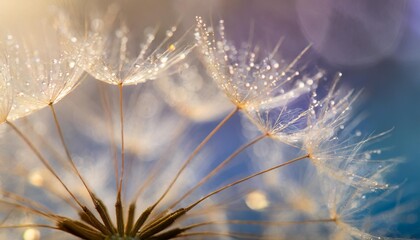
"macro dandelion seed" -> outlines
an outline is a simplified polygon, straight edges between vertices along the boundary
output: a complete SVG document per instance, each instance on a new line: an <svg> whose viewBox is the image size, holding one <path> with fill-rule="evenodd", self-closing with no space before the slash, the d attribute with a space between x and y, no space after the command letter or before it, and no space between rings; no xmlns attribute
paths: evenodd
<svg viewBox="0 0 420 240"><path fill-rule="evenodd" d="M341 75L340 73L338 77L334 82L326 97L319 101L312 99L308 118L307 132L305 132L303 142L304 149L309 153L309 157L321 172L339 181L347 183L355 187L374 190L379 189L385 189L390 186L383 182L382 178L385 172L397 164L399 160L397 159L382 160L376 159L371 159L371 155L380 155L381 149L376 149L370 150L366 149L367 145L379 138L384 137L385 133L369 136L363 138L358 130L351 129L351 106L360 94L355 94L351 91L346 94L337 91L338 80Z"/></svg>
<svg viewBox="0 0 420 240"><path fill-rule="evenodd" d="M316 88L318 80L324 77L323 71L301 73L299 69L305 70L303 66L299 66L298 62L309 48L305 48L295 59L289 62L278 56L278 52L281 42L270 52L265 57L257 44L254 48L247 45L238 48L226 39L225 33L224 22L220 20L218 29L208 28L201 17L197 17L197 25L195 35L209 73L219 87L237 108L243 111L260 129L264 133L271 137L275 137L282 141L294 141L282 135L288 135L298 128L294 127L306 116L306 110L290 107L293 103L305 97L312 89Z"/></svg>
<svg viewBox="0 0 420 240"><path fill-rule="evenodd" d="M195 31L184 30L181 26L134 28L118 4L107 3L98 10L76 8L82 17L60 5L54 6L51 28L40 18L48 33L27 30L24 34L9 34L1 37L0 80L1 162L5 167L0 170L0 238L34 240L43 239L132 240L201 239L383 239L388 233L375 222L388 224L383 218L392 219L401 212L398 207L388 212L370 212L370 208L398 189L387 182L386 174L399 163L398 159L381 159L382 149L369 150L369 145L389 133L371 134L359 133L352 119L352 107L360 94L354 91L345 92L336 79L330 80L327 72L317 67L311 68L304 58L310 47L305 48L289 61L280 56L281 42L270 50L249 40L238 47L227 39L223 20L217 27L208 27L201 17L197 17ZM331 80L333 84L322 94L323 88ZM235 115L242 112L241 124ZM235 129L243 132L244 137L234 133Z"/></svg>
<svg viewBox="0 0 420 240"><path fill-rule="evenodd" d="M166 33L163 40L158 39L157 35L161 29L148 27L143 30L143 34L140 38L142 43L133 42L138 38L122 19L118 18L118 6L111 4L101 18L92 18L92 16L86 16L88 28L79 29L77 24L71 24L72 16L66 16L63 12L61 15L61 22L68 27L63 33L68 39L69 44L73 44L81 52L86 56L80 65L88 72L97 79L113 85L132 85L155 79L159 76L161 72L167 71L170 67L184 60L193 47L193 45L187 45L185 41L185 35L179 35L176 26L172 26L167 30L162 32Z"/></svg>

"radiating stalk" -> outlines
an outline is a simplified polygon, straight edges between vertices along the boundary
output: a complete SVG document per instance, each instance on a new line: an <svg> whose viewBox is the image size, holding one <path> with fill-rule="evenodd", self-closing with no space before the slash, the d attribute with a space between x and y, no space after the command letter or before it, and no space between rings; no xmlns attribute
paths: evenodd
<svg viewBox="0 0 420 240"><path fill-rule="evenodd" d="M218 172L227 164L238 155L246 149L251 146L255 144L263 139L269 135L266 134L262 134L249 142L245 144L240 147L228 157L214 169L208 174L198 183L186 193L178 200L168 208L173 208L198 188L204 184L206 182L213 176Z"/></svg>
<svg viewBox="0 0 420 240"><path fill-rule="evenodd" d="M309 155L307 154L288 161L283 163L267 169L256 173L249 176L236 181L232 183L226 185L208 194L186 208L188 210L192 209L200 203L212 196L229 188L239 184L255 177L274 170L284 166L286 166L309 157Z"/></svg>
<svg viewBox="0 0 420 240"><path fill-rule="evenodd" d="M175 177L165 191L158 201L154 205L158 205L164 198L168 193L182 173L188 165L193 159L208 142L229 119L235 114L239 111L239 108L236 108L233 110L218 124L195 149L184 163L180 169L177 173Z"/></svg>

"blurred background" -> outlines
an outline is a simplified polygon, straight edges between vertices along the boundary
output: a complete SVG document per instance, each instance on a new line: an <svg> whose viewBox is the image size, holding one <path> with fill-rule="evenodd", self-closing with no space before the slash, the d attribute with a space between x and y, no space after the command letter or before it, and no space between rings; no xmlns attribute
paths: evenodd
<svg viewBox="0 0 420 240"><path fill-rule="evenodd" d="M370 113L363 127L375 133L393 129L390 137L386 139L384 145L393 147L386 157L402 157L405 161L390 175L390 181L401 186L397 198L400 203L417 204L417 210L406 216L398 227L398 231L406 236L420 238L420 223L413 220L420 217L420 47L420 1L386 0L262 0L213 0L201 1L191 0L155 1L122 1L122 12L127 15L132 28L140 25L163 26L177 25L187 31L193 31L195 16L202 16L216 24L219 19L224 19L228 37L238 42L250 38L271 50L283 38L283 42L280 51L285 58L290 60L311 43L312 45L308 58L311 63L332 73L343 72L342 81L351 88L364 89L364 101L359 111ZM0 26L3 30L12 23L19 24L20 14L16 14L16 8L23 14L37 16L53 1L14 1L0 0ZM77 5L73 1L67 1L67 5Z"/></svg>

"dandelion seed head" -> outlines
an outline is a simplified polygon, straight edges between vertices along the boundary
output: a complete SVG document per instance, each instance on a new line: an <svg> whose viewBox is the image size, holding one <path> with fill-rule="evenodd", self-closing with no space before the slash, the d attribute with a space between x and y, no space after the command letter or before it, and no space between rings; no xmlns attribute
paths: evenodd
<svg viewBox="0 0 420 240"><path fill-rule="evenodd" d="M82 20L59 8L51 22L53 31L38 38L36 33L6 34L0 44L4 58L0 58L0 120L3 120L0 157L3 165L0 176L0 236L9 239L120 239L228 238L299 239L380 239L391 231L377 231L378 225L382 229L410 207L398 207L377 213L375 206L398 188L387 181L385 174L397 165L400 159L386 159L385 148L378 148L373 144L388 133L371 134L359 126L364 117L353 117L354 103L360 94L355 91L347 91L335 80L327 92L323 91L325 71L309 65L303 58L309 47L305 49L292 60L285 60L279 53L280 43L272 50L251 42L235 44L230 41L222 19L217 26L208 27L198 16L195 32L196 43L189 43L189 31L183 31L181 25L165 27L141 27L137 32L117 5L111 4L98 11L81 11ZM231 133L238 127L245 133L237 138ZM243 116L241 124L235 122L238 111ZM83 69L91 75L82 82ZM196 45L200 53L197 59L193 49Z"/></svg>

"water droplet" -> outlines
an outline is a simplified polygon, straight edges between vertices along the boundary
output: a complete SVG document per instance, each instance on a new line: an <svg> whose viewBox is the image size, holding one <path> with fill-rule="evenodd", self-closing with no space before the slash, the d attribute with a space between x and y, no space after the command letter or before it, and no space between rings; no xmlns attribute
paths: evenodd
<svg viewBox="0 0 420 240"><path fill-rule="evenodd" d="M166 36L168 37L172 37L173 36L173 32L169 30L167 31L166 32Z"/></svg>
<svg viewBox="0 0 420 240"><path fill-rule="evenodd" d="M74 68L76 64L74 61L70 61L69 64L69 68Z"/></svg>
<svg viewBox="0 0 420 240"><path fill-rule="evenodd" d="M161 63L166 63L168 61L168 57L162 57L160 60Z"/></svg>
<svg viewBox="0 0 420 240"><path fill-rule="evenodd" d="M306 85L302 82L300 80L298 83L298 87L301 88L302 88Z"/></svg>
<svg viewBox="0 0 420 240"><path fill-rule="evenodd" d="M305 82L309 85L312 85L313 84L313 80L311 79L309 79Z"/></svg>
<svg viewBox="0 0 420 240"><path fill-rule="evenodd" d="M175 45L174 44L170 44L168 48L168 51L171 52L175 51L176 49Z"/></svg>
<svg viewBox="0 0 420 240"><path fill-rule="evenodd" d="M102 27L103 23L103 21L102 20L97 18L98 19L94 19L91 21L92 27L94 30L98 30Z"/></svg>
<svg viewBox="0 0 420 240"><path fill-rule="evenodd" d="M121 29L118 29L115 33L116 37L121 38L123 38L125 34L124 33Z"/></svg>

